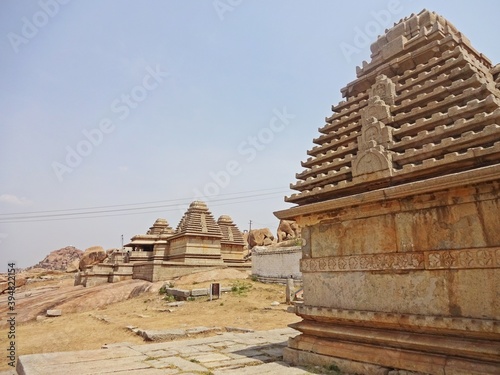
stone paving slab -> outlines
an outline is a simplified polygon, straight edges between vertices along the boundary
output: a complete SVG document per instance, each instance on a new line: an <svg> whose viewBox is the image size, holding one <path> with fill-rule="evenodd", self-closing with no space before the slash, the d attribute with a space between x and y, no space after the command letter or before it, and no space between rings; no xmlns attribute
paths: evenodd
<svg viewBox="0 0 500 375"><path fill-rule="evenodd" d="M298 332L290 328L276 330L242 333L228 332L217 336L141 345L133 345L126 343L111 345L107 349L27 355L19 356L17 368L18 375L65 375L69 374L88 375L108 374L155 375L163 374L180 375L198 374L229 375L302 375L311 373L301 368L289 366L282 361L282 352L289 337L297 336Z"/></svg>

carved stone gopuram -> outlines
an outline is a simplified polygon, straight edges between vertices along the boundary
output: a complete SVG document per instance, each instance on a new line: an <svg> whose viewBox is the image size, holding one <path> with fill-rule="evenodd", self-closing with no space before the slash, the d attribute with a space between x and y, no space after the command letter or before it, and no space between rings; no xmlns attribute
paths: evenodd
<svg viewBox="0 0 500 375"><path fill-rule="evenodd" d="M357 78L341 90L345 100L332 107L333 115L328 117L300 173L291 188L298 192L284 199L298 206L274 213L280 219L296 220L302 230L303 252L300 266L304 285L304 303L295 309L303 320L291 326L302 333L291 340L284 353L284 360L297 364L337 365L342 371L366 374L385 374L392 368L427 374L500 374L500 68L474 49L468 39L443 17L425 10L398 22L371 46L371 61L357 69Z"/></svg>

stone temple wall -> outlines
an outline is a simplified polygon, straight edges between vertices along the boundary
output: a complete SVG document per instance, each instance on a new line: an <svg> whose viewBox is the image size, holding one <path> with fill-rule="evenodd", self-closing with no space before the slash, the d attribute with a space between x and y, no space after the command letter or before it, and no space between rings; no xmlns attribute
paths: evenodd
<svg viewBox="0 0 500 375"><path fill-rule="evenodd" d="M278 218L297 220L305 242L300 268L303 276L304 302L296 310L302 321L291 326L302 333L289 341L283 359L296 364L336 364L342 371L369 374L385 374L393 368L435 375L500 374L500 68L474 49L465 36L443 17L427 10L402 20L371 45L371 61L358 68L356 79L341 90L346 100L334 106L309 155L291 188L299 191L284 200L298 205L275 213Z"/></svg>
<svg viewBox="0 0 500 375"><path fill-rule="evenodd" d="M254 247L252 250L252 275L264 281L285 282L290 276L295 280L300 280L302 277L299 266L302 255L301 247L296 247L271 249L266 247Z"/></svg>

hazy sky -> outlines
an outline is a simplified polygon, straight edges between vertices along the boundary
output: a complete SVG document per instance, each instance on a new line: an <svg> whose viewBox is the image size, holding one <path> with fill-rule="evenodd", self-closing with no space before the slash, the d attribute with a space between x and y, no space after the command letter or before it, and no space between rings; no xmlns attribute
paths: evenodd
<svg viewBox="0 0 500 375"><path fill-rule="evenodd" d="M498 18L500 3L496 0L476 2L464 1L305 1L275 0L164 1L1 0L0 11L0 272L6 269L7 261L16 261L20 268L35 264L51 251L71 244L83 250L89 246L120 247L122 234L127 242L134 234L145 233L158 216L166 218L174 229L190 201L203 198L216 218L228 213L242 231L252 219L252 227L270 227L274 233L278 222L271 212L289 207L283 200L303 161L332 106L341 100L340 89L355 78L356 66L369 59L369 46L384 29L400 19L426 7L446 17L470 39L474 47L496 63L500 62Z"/></svg>

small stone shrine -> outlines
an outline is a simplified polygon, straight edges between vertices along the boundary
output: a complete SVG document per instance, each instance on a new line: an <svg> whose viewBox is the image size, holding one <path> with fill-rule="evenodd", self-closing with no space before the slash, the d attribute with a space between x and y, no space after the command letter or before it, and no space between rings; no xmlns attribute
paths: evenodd
<svg viewBox="0 0 500 375"><path fill-rule="evenodd" d="M295 219L300 226L305 244L300 265L304 284L304 303L295 309L303 320L291 326L302 333L290 341L284 353L284 360L297 364L337 365L342 371L366 374L385 374L392 368L428 374L500 374L500 68L474 49L468 39L444 18L426 9L398 23L371 45L371 61L357 68L357 78L341 90L344 100L334 106L320 133L292 188L298 192L284 199L298 206L274 213L279 219Z"/></svg>

